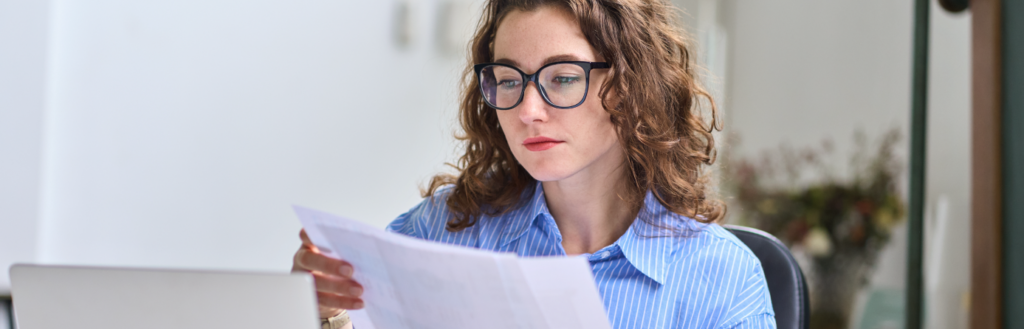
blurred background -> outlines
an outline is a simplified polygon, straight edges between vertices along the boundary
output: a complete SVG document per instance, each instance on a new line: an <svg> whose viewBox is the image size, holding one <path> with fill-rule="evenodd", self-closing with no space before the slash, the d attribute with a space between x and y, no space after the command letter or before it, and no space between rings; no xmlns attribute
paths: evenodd
<svg viewBox="0 0 1024 329"><path fill-rule="evenodd" d="M483 2L464 0L356 1L255 1L1 0L0 5L0 269L0 295L10 288L6 268L14 262L277 271L288 271L300 227L289 205L298 204L348 216L381 227L419 202L419 188L458 154L454 140L456 101L469 38ZM912 63L913 1L909 0L676 0L683 26L692 36L725 124L716 173L722 183L719 193L731 204L728 222L762 227L789 243L808 276L814 294L838 285L837 298L812 297L813 302L834 306L833 315L819 315L820 327L902 328L907 240L905 219ZM970 13L949 14L933 2L931 18L925 236L926 328L966 328L969 305L969 259ZM777 203L793 194L839 199L849 207L821 209ZM840 268L857 274L836 277ZM839 213L835 223L821 216Z"/></svg>

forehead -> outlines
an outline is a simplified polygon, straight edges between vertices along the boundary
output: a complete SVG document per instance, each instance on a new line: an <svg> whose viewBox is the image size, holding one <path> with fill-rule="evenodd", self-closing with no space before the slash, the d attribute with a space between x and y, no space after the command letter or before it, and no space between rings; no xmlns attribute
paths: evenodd
<svg viewBox="0 0 1024 329"><path fill-rule="evenodd" d="M596 61L595 51L586 39L574 17L563 8L551 6L544 6L530 11L514 10L505 15L499 25L495 34L494 47L494 60L511 63L526 71L531 72L546 64L551 59L557 57L561 60L570 59L584 61Z"/></svg>

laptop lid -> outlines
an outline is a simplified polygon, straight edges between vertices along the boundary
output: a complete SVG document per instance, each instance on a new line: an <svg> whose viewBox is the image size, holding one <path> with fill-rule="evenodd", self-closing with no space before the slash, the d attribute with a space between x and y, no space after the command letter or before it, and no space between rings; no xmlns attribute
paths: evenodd
<svg viewBox="0 0 1024 329"><path fill-rule="evenodd" d="M313 329L320 327L312 278L307 274L246 273L238 272L144 269L36 265L15 264L10 270L15 318L19 329L79 328L87 329L186 328L306 328Z"/></svg>

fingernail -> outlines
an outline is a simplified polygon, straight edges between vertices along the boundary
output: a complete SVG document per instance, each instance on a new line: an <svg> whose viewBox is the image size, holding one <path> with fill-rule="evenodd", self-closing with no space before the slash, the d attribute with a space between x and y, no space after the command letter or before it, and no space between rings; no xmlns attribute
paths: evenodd
<svg viewBox="0 0 1024 329"><path fill-rule="evenodd" d="M364 306L362 302L358 302L353 305L354 310L355 309L360 309L364 307Z"/></svg>
<svg viewBox="0 0 1024 329"><path fill-rule="evenodd" d="M351 276L353 273L353 269L352 267L347 265L344 265L340 267L339 271L341 275L346 276Z"/></svg>
<svg viewBox="0 0 1024 329"><path fill-rule="evenodd" d="M350 290L350 295L353 296L357 296L361 294L362 293L362 289L358 287L351 287Z"/></svg>

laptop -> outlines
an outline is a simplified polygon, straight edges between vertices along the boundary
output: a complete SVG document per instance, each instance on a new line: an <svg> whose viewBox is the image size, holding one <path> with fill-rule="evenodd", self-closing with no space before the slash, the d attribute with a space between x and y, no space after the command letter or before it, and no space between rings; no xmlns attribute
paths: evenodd
<svg viewBox="0 0 1024 329"><path fill-rule="evenodd" d="M299 328L318 329L320 325L312 277L305 273L249 273L237 272L60 266L16 264L10 268L11 290L17 329L81 328L85 329L190 328L243 328L260 329Z"/></svg>

